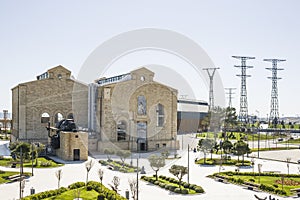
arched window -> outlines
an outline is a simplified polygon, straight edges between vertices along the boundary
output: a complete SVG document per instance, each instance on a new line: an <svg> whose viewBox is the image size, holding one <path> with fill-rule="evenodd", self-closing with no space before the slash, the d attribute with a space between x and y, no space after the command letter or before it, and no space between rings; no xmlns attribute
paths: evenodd
<svg viewBox="0 0 300 200"><path fill-rule="evenodd" d="M50 115L49 114L45 112L45 114L44 112L41 116L41 123L48 123L50 120Z"/></svg>
<svg viewBox="0 0 300 200"><path fill-rule="evenodd" d="M56 115L55 113L55 123L59 122L60 121L64 118L62 114L61 113L57 113Z"/></svg>
<svg viewBox="0 0 300 200"><path fill-rule="evenodd" d="M162 127L164 124L164 106L162 104L158 104L157 107L157 111L156 109L157 115L157 125L158 127Z"/></svg>
<svg viewBox="0 0 300 200"><path fill-rule="evenodd" d="M117 141L122 141L126 140L126 128L127 130L126 122L124 121L119 121L117 124Z"/></svg>
<svg viewBox="0 0 300 200"><path fill-rule="evenodd" d="M74 119L74 117L73 113L69 113L67 117L67 119Z"/></svg>

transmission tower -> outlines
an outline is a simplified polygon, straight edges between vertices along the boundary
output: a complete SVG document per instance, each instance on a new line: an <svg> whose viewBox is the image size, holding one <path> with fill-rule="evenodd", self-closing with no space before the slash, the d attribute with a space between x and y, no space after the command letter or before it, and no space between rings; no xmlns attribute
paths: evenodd
<svg viewBox="0 0 300 200"><path fill-rule="evenodd" d="M214 107L214 97L213 82L213 78L217 69L221 69L219 68L205 68L202 70L206 70L209 77L210 82L209 87L209 110L213 109Z"/></svg>
<svg viewBox="0 0 300 200"><path fill-rule="evenodd" d="M237 89L235 88L225 88L225 90L228 90L228 93L226 93L228 96L229 102L228 103L228 107L231 108L232 106L232 99L235 97L231 96L236 93L233 93L233 90Z"/></svg>
<svg viewBox="0 0 300 200"><path fill-rule="evenodd" d="M249 68L253 68L253 66L247 66L246 64L246 60L253 59L255 59L255 57L236 56L231 56L234 58L241 60L241 65L237 66L236 64L235 67L241 68L241 74L236 75L239 77L241 77L241 84L240 101L239 120L245 123L248 123L248 107L247 98L246 79L248 77L250 77L251 76L246 74L246 70Z"/></svg>
<svg viewBox="0 0 300 200"><path fill-rule="evenodd" d="M272 80L271 100L271 107L269 121L270 121L277 124L279 119L278 102L278 93L277 80L282 79L278 77L277 76L277 71L279 70L283 70L283 68L277 68L277 63L282 62L287 60L277 59L264 59L264 61L271 62L272 62L272 68L265 68L268 70L272 71L272 77L267 77Z"/></svg>

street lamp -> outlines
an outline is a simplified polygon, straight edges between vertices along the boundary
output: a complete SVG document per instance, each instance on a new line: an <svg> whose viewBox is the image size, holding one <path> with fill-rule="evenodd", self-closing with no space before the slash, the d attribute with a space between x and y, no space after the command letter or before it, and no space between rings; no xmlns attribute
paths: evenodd
<svg viewBox="0 0 300 200"><path fill-rule="evenodd" d="M137 191L136 198L137 196L136 200L138 200L138 195L139 191L138 193L139 188L138 190L139 186L139 139L141 138L137 138L137 142L136 140L137 146L137 175L136 173L137 177L137 181L136 188L137 186Z"/></svg>

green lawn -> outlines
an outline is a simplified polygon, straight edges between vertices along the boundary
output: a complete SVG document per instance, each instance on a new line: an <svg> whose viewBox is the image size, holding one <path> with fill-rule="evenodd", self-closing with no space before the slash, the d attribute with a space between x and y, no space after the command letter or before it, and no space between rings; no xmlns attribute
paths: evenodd
<svg viewBox="0 0 300 200"><path fill-rule="evenodd" d="M246 182L250 183L261 184L260 189L270 193L276 193L276 189L278 191L283 191L287 194L283 196L292 196L295 194L291 193L290 189L300 188L300 175L293 174L289 175L285 174L277 174L267 173L269 174L264 173L260 174L256 173L252 174L251 172L240 173L232 172L223 172L221 173L217 173L212 176L221 175L225 177L226 177L229 182L233 182L237 184L243 184ZM282 185L282 176L284 177L284 181ZM269 188L267 189L262 189L264 188Z"/></svg>
<svg viewBox="0 0 300 200"><path fill-rule="evenodd" d="M241 140L241 139L245 141L257 141L258 139L261 140L275 140L281 137L286 137L284 136L276 135L272 136L271 134L258 134L246 133L232 132L227 132L226 134L230 141L231 140ZM202 133L198 133L197 136L199 138L203 138L207 137L210 138L214 138L214 133L212 132L206 132ZM222 138L222 133L217 133L217 138Z"/></svg>
<svg viewBox="0 0 300 200"><path fill-rule="evenodd" d="M194 163L198 164L215 165L220 165L221 163L222 162L222 165L226 165L228 166L233 165L242 166L242 159L238 160L240 161L234 159L226 160L222 159L222 161L221 160L220 158L216 158L210 159L212 158L206 158L206 162L204 164L204 158L202 158L198 160ZM251 164L251 162L247 160L244 160L244 166L250 166Z"/></svg>
<svg viewBox="0 0 300 200"><path fill-rule="evenodd" d="M13 175L15 175L19 174L19 172L16 172L2 171L0 169L0 184L6 183L11 181L6 178ZM28 176L31 174L29 173L23 173L27 176Z"/></svg>
<svg viewBox="0 0 300 200"><path fill-rule="evenodd" d="M63 166L63 164L57 163L51 160L49 160L43 157L39 157L41 158L38 158L38 164L36 167L36 161L34 160L33 164L34 168L47 168ZM19 161L13 161L13 159L11 158L2 158L4 159L0 159L0 166L11 167L12 162L17 162ZM32 167L32 163L31 160L24 160L24 162L23 166L26 167ZM17 164L17 168L18 167L21 165Z"/></svg>
<svg viewBox="0 0 300 200"><path fill-rule="evenodd" d="M84 199L85 200L95 200L99 194L99 193L94 190L88 191L87 192L86 187L82 187L84 188L79 188L77 191L76 189L67 191L61 194L56 197L45 198L45 200L72 200L77 196L75 196L77 193L79 189L80 193L80 198Z"/></svg>

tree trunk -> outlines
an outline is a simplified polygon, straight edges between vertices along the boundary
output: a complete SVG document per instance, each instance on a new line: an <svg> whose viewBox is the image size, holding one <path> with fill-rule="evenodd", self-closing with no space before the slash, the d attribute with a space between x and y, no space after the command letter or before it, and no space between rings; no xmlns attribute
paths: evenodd
<svg viewBox="0 0 300 200"><path fill-rule="evenodd" d="M156 182L158 179L158 175L157 177L158 171L159 170L155 170L156 178Z"/></svg>

